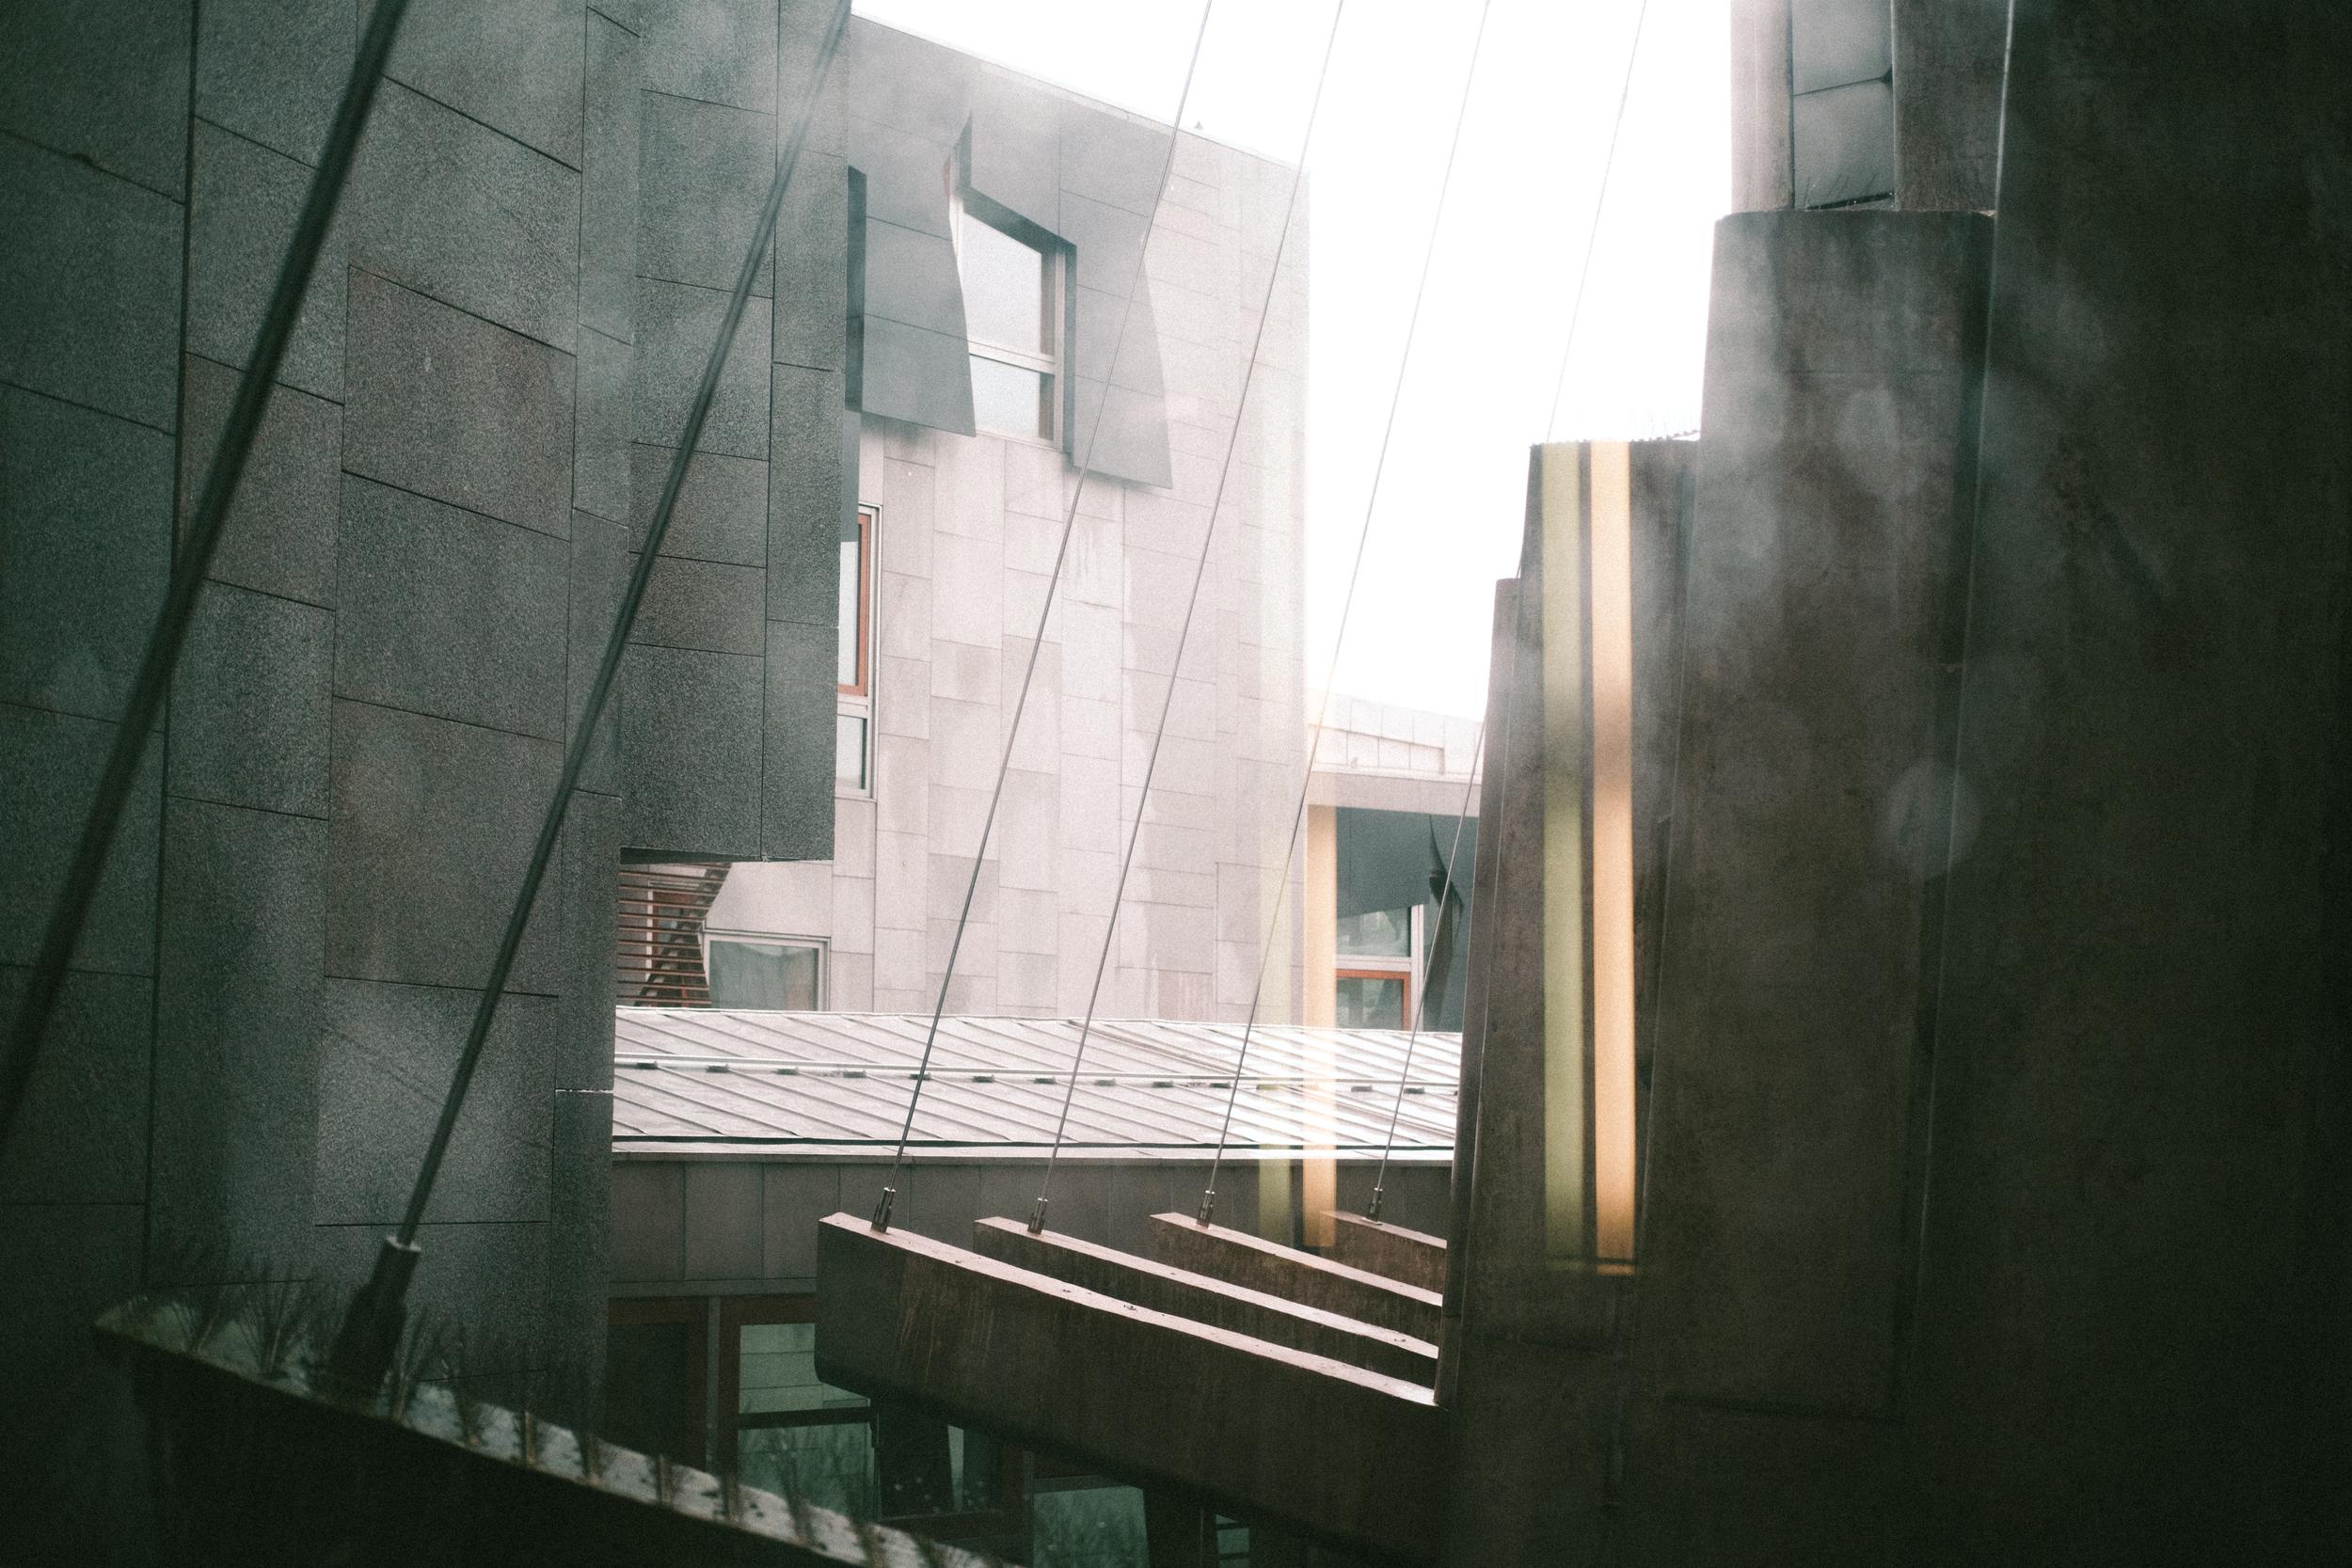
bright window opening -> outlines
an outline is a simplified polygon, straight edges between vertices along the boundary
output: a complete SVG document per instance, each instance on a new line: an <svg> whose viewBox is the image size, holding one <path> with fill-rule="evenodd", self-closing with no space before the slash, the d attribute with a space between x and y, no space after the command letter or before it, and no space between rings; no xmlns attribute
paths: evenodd
<svg viewBox="0 0 2352 1568"><path fill-rule="evenodd" d="M1060 386L1061 268L1058 251L1025 240L964 207L957 216L957 249L963 289L976 422L979 430L1045 441L1057 440Z"/></svg>

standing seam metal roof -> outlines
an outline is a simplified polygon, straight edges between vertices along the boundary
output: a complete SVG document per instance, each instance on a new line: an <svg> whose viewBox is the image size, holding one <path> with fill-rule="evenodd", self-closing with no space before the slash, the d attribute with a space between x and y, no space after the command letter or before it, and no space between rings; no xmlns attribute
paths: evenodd
<svg viewBox="0 0 2352 1568"><path fill-rule="evenodd" d="M869 1153L896 1147L930 1020L923 1015L617 1008L613 1135L616 1153L721 1147L756 1152ZM1458 1034L1260 1025L1249 1031L1249 1056L1225 1147L1253 1153L1302 1148L1376 1155L1396 1112L1396 1155L1414 1162L1452 1156L1460 1046ZM1062 1148L1093 1156L1200 1156L1215 1148L1245 1031L1238 1023L1096 1020L1089 1033ZM1050 1144L1080 1035L1076 1019L943 1018L909 1146L910 1156L1043 1153Z"/></svg>

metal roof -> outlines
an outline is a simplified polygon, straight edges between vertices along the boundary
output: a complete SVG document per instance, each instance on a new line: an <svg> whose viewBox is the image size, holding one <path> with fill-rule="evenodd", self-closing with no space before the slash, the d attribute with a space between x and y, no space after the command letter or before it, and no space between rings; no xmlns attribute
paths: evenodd
<svg viewBox="0 0 2352 1568"><path fill-rule="evenodd" d="M915 1015L622 1007L617 1009L613 1129L615 1153L698 1152L797 1157L886 1155L898 1138L930 1019ZM1321 1148L1376 1157L1396 1112L1396 1157L1416 1162L1452 1157L1460 1040L1457 1034L1259 1025L1249 1032L1249 1055L1226 1147L1252 1152ZM1242 1024L1098 1019L1091 1027L1062 1148L1084 1158L1192 1158L1215 1148L1244 1037ZM909 1146L910 1156L1041 1158L1050 1146L1080 1033L1076 1019L943 1018ZM1404 1078L1409 1037L1411 1078Z"/></svg>

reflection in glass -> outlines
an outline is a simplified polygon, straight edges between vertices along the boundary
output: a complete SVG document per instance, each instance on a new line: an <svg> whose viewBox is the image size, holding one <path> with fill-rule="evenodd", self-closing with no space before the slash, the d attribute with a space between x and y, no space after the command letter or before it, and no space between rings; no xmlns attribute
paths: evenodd
<svg viewBox="0 0 2352 1568"><path fill-rule="evenodd" d="M853 789L864 790L866 786L866 746L867 721L863 718L840 713L836 719L836 782Z"/></svg>
<svg viewBox="0 0 2352 1568"><path fill-rule="evenodd" d="M975 354L971 358L975 420L979 429L1031 437L1051 438L1052 427L1050 401L1052 377L1041 372Z"/></svg>
<svg viewBox="0 0 2352 1568"><path fill-rule="evenodd" d="M960 260L968 333L971 341L1030 354L1052 352L1048 306L1050 277L1045 254L967 213L962 219Z"/></svg>
<svg viewBox="0 0 2352 1568"><path fill-rule="evenodd" d="M839 546L839 577L837 624L837 685L846 689L862 689L865 685L862 655L864 640L864 542L862 526L852 522L843 526Z"/></svg>
<svg viewBox="0 0 2352 1568"><path fill-rule="evenodd" d="M1337 919L1337 952L1348 956L1407 957L1410 953L1410 908L1391 911L1376 911Z"/></svg>
<svg viewBox="0 0 2352 1568"><path fill-rule="evenodd" d="M1342 975L1336 979L1335 1023L1343 1028L1399 1029L1405 1027L1405 997L1406 977L1401 974L1393 976Z"/></svg>
<svg viewBox="0 0 2352 1568"><path fill-rule="evenodd" d="M815 1011L818 1004L819 953L814 946L714 938L707 945L711 1005L715 1007Z"/></svg>

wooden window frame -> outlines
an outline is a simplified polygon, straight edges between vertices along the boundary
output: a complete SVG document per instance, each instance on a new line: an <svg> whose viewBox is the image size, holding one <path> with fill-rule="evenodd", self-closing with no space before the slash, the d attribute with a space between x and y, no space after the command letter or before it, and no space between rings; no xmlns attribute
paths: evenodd
<svg viewBox="0 0 2352 1568"><path fill-rule="evenodd" d="M836 684L837 694L870 699L872 651L872 600L874 537L878 508L862 503L855 508L859 547L859 580L857 594L857 621L854 681Z"/></svg>
<svg viewBox="0 0 2352 1568"><path fill-rule="evenodd" d="M1393 967L1338 967L1333 971L1334 995L1338 982L1350 979L1393 981L1399 984L1401 997L1400 1022L1394 1027L1405 1030L1411 1030L1414 1006L1413 990L1414 976L1408 963Z"/></svg>

